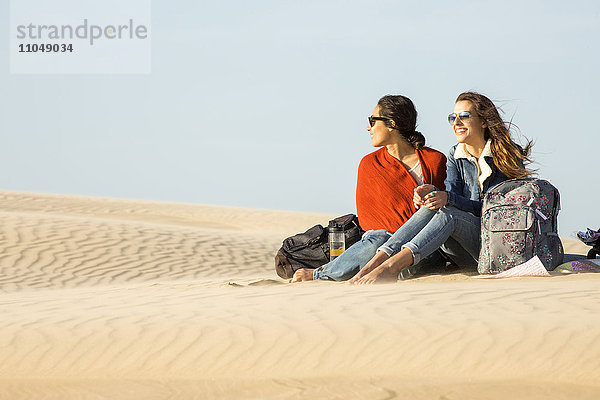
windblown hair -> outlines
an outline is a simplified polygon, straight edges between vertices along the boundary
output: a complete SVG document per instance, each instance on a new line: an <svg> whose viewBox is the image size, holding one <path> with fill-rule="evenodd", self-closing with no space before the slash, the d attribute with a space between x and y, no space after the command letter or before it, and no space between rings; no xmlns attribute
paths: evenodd
<svg viewBox="0 0 600 400"><path fill-rule="evenodd" d="M473 106L478 116L485 123L484 134L485 140L491 139L491 149L495 164L503 174L510 178L521 178L533 175L535 171L524 167L532 162L529 156L534 142L528 141L524 148L515 142L511 137L510 131L511 123L505 123L502 119L497 108L490 99L483 95L475 92L464 92L457 97L456 102L461 101L469 101Z"/></svg>
<svg viewBox="0 0 600 400"><path fill-rule="evenodd" d="M416 130L417 111L412 101L407 97L400 95L386 95L377 102L380 107L380 116L388 118L394 122L385 121L386 126L392 128L397 129L401 136L416 149L420 149L424 147L425 143L425 139L424 135Z"/></svg>

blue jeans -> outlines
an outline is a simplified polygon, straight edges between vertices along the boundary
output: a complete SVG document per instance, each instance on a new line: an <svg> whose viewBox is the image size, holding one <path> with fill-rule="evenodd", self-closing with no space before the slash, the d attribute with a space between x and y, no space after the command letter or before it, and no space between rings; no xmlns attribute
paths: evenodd
<svg viewBox="0 0 600 400"><path fill-rule="evenodd" d="M376 253L377 249L391 237L391 233L383 229L379 230L372 230L365 232L360 240L351 246L339 256L330 262L314 270L313 275L313 279L342 281L350 279L364 267L372 258Z"/></svg>
<svg viewBox="0 0 600 400"><path fill-rule="evenodd" d="M355 275L374 257L380 246L389 241L392 234L384 229L367 231L360 240L350 247L338 257L332 261L312 271L314 280L330 280L341 281L350 279ZM437 251L423 259L419 265L415 266L415 271L417 271L422 267L430 267L435 268L445 265L445 262Z"/></svg>
<svg viewBox="0 0 600 400"><path fill-rule="evenodd" d="M480 247L480 218L470 213L451 206L446 206L436 211L422 207L378 249L385 252L391 257L403 248L408 248L412 252L414 260L413 265L417 264L429 255L440 249L450 257L454 263L463 266L473 266L477 264Z"/></svg>

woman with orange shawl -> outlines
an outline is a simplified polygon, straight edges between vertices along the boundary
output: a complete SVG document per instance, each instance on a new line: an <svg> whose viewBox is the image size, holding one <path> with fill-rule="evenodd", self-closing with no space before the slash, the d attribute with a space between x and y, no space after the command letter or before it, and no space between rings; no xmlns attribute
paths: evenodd
<svg viewBox="0 0 600 400"><path fill-rule="evenodd" d="M417 111L409 98L399 95L388 95L380 99L368 120L367 130L370 134L372 146L381 148L365 156L359 164L356 197L357 213L360 225L366 232L361 239L334 260L316 269L299 269L294 275L293 282L317 279L328 280L349 280L376 254L378 248L386 242L417 210L416 203L434 187L438 190L445 190L444 181L446 177L446 157L440 152L425 146L425 137L416 130ZM433 260L429 258L422 261L431 264Z"/></svg>

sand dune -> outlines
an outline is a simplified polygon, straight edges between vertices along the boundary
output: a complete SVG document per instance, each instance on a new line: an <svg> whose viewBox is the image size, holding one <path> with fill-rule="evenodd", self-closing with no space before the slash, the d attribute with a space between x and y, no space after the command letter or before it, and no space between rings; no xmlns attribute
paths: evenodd
<svg viewBox="0 0 600 400"><path fill-rule="evenodd" d="M8 192L0 192L0 316L0 399L38 398L129 399L392 399L396 398L481 399L521 398L526 399L598 399L600 392L600 273L487 281L472 278L469 273L430 276L393 284L361 287L329 282L290 284L276 277L272 259L283 238L333 217L328 215ZM588 248L574 240L564 240L569 252L583 254Z"/></svg>

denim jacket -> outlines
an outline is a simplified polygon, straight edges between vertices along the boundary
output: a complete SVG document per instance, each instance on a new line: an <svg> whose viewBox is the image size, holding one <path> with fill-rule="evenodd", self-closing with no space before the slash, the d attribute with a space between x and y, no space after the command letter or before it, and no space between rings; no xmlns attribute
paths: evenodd
<svg viewBox="0 0 600 400"><path fill-rule="evenodd" d="M448 193L448 205L453 206L457 208L471 213L476 216L481 217L481 213L483 200L483 196L489 188L508 179L497 167L494 163L491 151L491 142L489 139L478 161L476 158L470 155L465 149L463 144L456 144L450 150L447 159L447 177L445 181L446 189ZM477 174L480 169L481 174Z"/></svg>

